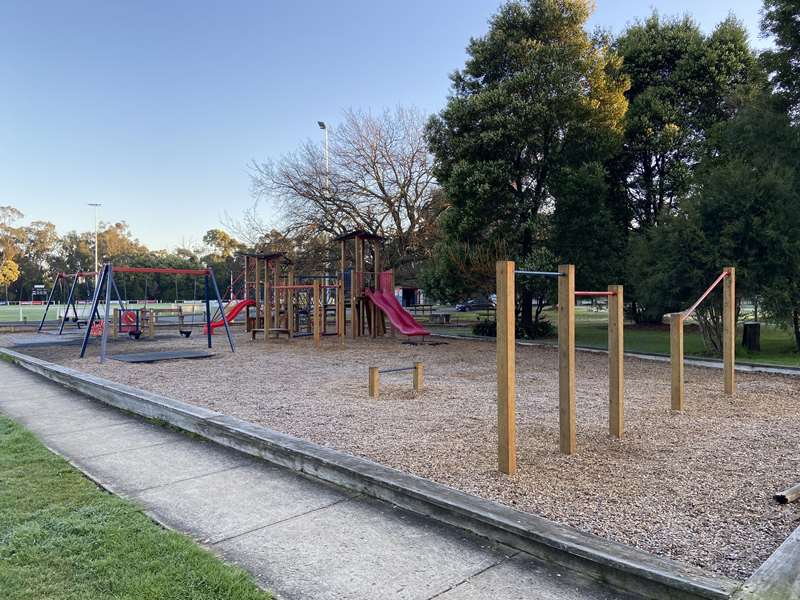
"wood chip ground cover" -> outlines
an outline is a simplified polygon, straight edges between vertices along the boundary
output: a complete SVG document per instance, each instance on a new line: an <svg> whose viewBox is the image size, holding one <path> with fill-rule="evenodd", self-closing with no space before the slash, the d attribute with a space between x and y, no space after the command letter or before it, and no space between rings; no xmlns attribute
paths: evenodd
<svg viewBox="0 0 800 600"><path fill-rule="evenodd" d="M800 523L800 506L774 504L771 494L800 481L800 379L766 374L738 374L738 394L733 398L723 395L721 370L686 367L686 412L669 411L670 373L668 364L626 358L626 431L623 441L607 435L607 357L601 354L577 353L577 408L578 454L568 457L558 452L558 383L556 350L526 346L517 349L517 420L519 472L511 478L496 472L496 416L494 344L453 340L441 346L409 346L392 339L346 341L343 347L330 337L317 352L309 339L263 343L239 334L237 354L226 351L223 336L215 336L216 355L210 359L149 364L97 363L95 347L86 360L77 359L77 347L25 348L24 352L73 368L206 407L390 466L651 552L741 580L750 575ZM415 397L409 372L382 375L380 400L370 400L367 393L367 367L409 366L418 359L425 364L425 391ZM121 341L110 344L110 353L202 348L204 339L166 336L154 341Z"/></svg>

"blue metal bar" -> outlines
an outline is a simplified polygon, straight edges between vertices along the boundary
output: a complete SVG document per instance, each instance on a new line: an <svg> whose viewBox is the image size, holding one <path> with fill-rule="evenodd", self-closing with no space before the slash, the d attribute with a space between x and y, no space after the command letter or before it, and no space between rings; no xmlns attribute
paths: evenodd
<svg viewBox="0 0 800 600"><path fill-rule="evenodd" d="M37 333L41 331L52 302L56 287L60 283L62 275L63 274L59 273L56 278L47 299L47 304L43 315L38 328ZM30 297L33 298L33 292Z"/></svg>
<svg viewBox="0 0 800 600"><path fill-rule="evenodd" d="M76 324L78 319L77 312L74 306L74 292L77 284L78 276L76 275L73 280L68 297L67 302L65 309L64 315L59 326L58 335L62 335L65 324L68 319L68 314L71 306L76 316Z"/></svg>
<svg viewBox="0 0 800 600"><path fill-rule="evenodd" d="M230 330L227 317L225 314L223 305L214 273L212 268L208 267L208 274L206 278L210 275L211 280L220 312L222 317L223 323L230 346L231 352L235 352L235 345ZM209 340L210 338L210 318L206 320L209 325ZM265 316L265 330L266 328L266 314ZM207 310L207 314L211 314Z"/></svg>
<svg viewBox="0 0 800 600"><path fill-rule="evenodd" d="M87 325L82 344L80 356L82 358L84 357L95 315L99 316L98 312L99 296L102 285L106 278L108 264L105 264L97 276L97 281L92 301L92 305L89 317L87 320Z"/></svg>
<svg viewBox="0 0 800 600"><path fill-rule="evenodd" d="M107 351L108 327L110 320L109 315L111 300L111 290L114 285L113 278L113 268L110 262L107 265L107 274L105 302L101 342L100 364L105 362L105 360Z"/></svg>
<svg viewBox="0 0 800 600"><path fill-rule="evenodd" d="M518 275L538 276L549 277L560 277L565 275L564 273L556 272L533 271L521 270L515 270L514 273Z"/></svg>

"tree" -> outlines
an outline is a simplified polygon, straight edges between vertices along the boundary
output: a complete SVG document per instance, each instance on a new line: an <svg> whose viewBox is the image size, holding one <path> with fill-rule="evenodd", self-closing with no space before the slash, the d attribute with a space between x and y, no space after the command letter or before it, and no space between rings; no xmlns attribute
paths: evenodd
<svg viewBox="0 0 800 600"><path fill-rule="evenodd" d="M759 299L766 313L776 323L792 326L798 350L800 350L800 236L800 167L796 161L800 151L800 132L773 97L765 95L742 109L735 119L717 128L712 139L715 150L703 164L698 180L699 191L691 206L691 217L706 242L707 251L718 266L727 263L736 266L739 295Z"/></svg>
<svg viewBox="0 0 800 600"><path fill-rule="evenodd" d="M603 159L611 152L621 132L627 83L620 71L620 61L602 37L590 38L583 29L591 10L586 0L533 0L505 4L491 20L488 35L471 40L467 49L469 57L463 69L452 75L452 92L445 109L428 123L428 142L437 160L435 172L451 203L441 223L447 238L475 245L495 243L501 239L507 244L509 256L522 264L532 259L539 245L549 243L540 228L550 225L541 217L557 205L558 189L570 170ZM533 291L525 285L522 292L522 325L527 335L533 335Z"/></svg>
<svg viewBox="0 0 800 600"><path fill-rule="evenodd" d="M284 234L303 243L319 239L324 241L351 230L361 229L386 238L385 258L392 267L416 260L426 253L425 240L429 230L434 226L439 207L431 160L423 134L425 117L414 109L399 108L377 116L364 112L346 111L342 124L332 129L330 136L330 173L326 171L324 156L318 144L308 141L298 151L275 162L253 163L252 185L255 197L273 199L280 209ZM255 211L245 217L245 228L252 243L274 228L262 222Z"/></svg>
<svg viewBox="0 0 800 600"><path fill-rule="evenodd" d="M692 184L692 172L703 152L703 143L711 126L733 116L733 105L730 101L738 89L764 80L754 55L749 47L745 28L731 16L720 24L706 37L691 18L663 19L655 12L647 19L628 28L616 42L617 51L623 56L623 70L630 78L631 86L627 94L629 109L626 120L623 156L632 228L643 229L657 225L661 217L674 212L688 195Z"/></svg>
<svg viewBox="0 0 800 600"><path fill-rule="evenodd" d="M627 207L625 218L632 233L627 254L626 279L628 283L626 295L632 302L634 318L640 322L661 322L667 302L663 288L648 289L649 282L655 283L649 253L669 235L649 234L649 229L658 227L680 212L694 190L697 165L711 149L707 143L708 134L716 125L733 117L739 104L736 100L764 86L765 77L748 45L746 32L739 22L730 17L721 23L706 37L691 18L664 19L655 13L647 19L630 26L617 41L615 47L624 57L623 68L632 83L627 95L629 102L622 150L606 167L616 180L610 184L615 193L625 194Z"/></svg>
<svg viewBox="0 0 800 600"><path fill-rule="evenodd" d="M11 206L0 206L0 285L7 286L14 282L18 279L20 274L19 267L15 259L19 251L19 240L21 233L19 229L13 226L14 222L22 218L23 214L18 210Z"/></svg>
<svg viewBox="0 0 800 600"><path fill-rule="evenodd" d="M58 246L59 238L54 224L43 221L35 221L27 225L19 228L19 254L16 260L20 270L20 278L13 284L12 289L17 298L31 297L32 288L33 284L44 284L49 287L53 282L58 271L55 256Z"/></svg>
<svg viewBox="0 0 800 600"><path fill-rule="evenodd" d="M800 108L800 5L794 0L765 0L762 21L762 30L765 35L772 35L775 47L763 53L762 58L765 66L771 74L771 78L777 92L783 100L787 109L796 121Z"/></svg>

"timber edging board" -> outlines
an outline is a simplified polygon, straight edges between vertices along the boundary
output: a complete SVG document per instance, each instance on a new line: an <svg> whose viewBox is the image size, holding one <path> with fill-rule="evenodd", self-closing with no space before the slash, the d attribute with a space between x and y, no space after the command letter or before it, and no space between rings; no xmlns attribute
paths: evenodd
<svg viewBox="0 0 800 600"><path fill-rule="evenodd" d="M733 600L795 600L800 598L800 527L797 527L784 542L745 583L739 591L733 595Z"/></svg>
<svg viewBox="0 0 800 600"><path fill-rule="evenodd" d="M71 389L126 411L161 421L254 456L318 479L383 500L410 511L527 552L538 558L623 590L646 598L671 599L728 599L738 587L738 583L727 578L711 576L698 569L652 555L600 537L449 488L440 484L216 412L74 370L0 347L0 357Z"/></svg>

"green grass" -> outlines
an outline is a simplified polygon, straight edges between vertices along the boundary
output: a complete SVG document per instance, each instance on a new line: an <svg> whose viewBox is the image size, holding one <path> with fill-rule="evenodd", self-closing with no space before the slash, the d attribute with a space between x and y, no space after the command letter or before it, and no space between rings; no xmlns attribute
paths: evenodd
<svg viewBox="0 0 800 600"><path fill-rule="evenodd" d="M8 306L2 305L0 308L0 323L5 322L17 322L26 319L30 322L36 322L40 321L44 313L44 305L16 305ZM59 311L64 309L63 305L53 305L48 312L48 321L58 319ZM172 303L147 303L148 308L169 308L176 305ZM84 311L88 313L90 307L81 305L77 307L79 314L83 314ZM138 304L132 304L131 307L139 307L144 305ZM116 302L111 308L117 307ZM101 315L102 313L102 305L101 306Z"/></svg>
<svg viewBox="0 0 800 600"><path fill-rule="evenodd" d="M800 367L800 355L796 350L792 333L770 325L764 325L761 331L761 351L751 353L741 346L741 326L737 333L737 361ZM657 326L638 326L628 322L625 327L625 351L669 355L669 325ZM607 312L578 307L576 311L576 344L580 346L607 349ZM692 323L688 323L685 330L684 343L685 356L706 358L710 356L706 351L697 328ZM439 331L452 333L471 334L472 324L479 318L477 313L457 313L459 322L464 324L463 328L438 329ZM547 309L543 314L551 323L557 324L556 312ZM479 317L493 319L493 315L484 315Z"/></svg>
<svg viewBox="0 0 800 600"><path fill-rule="evenodd" d="M267 600L271 597L258 588L248 574L241 569L227 565L183 535L163 529L142 514L136 506L101 490L62 459L51 453L28 432L4 417L0 417L0 595L5 600L86 600L90 599L171 600L202 600L206 599Z"/></svg>

